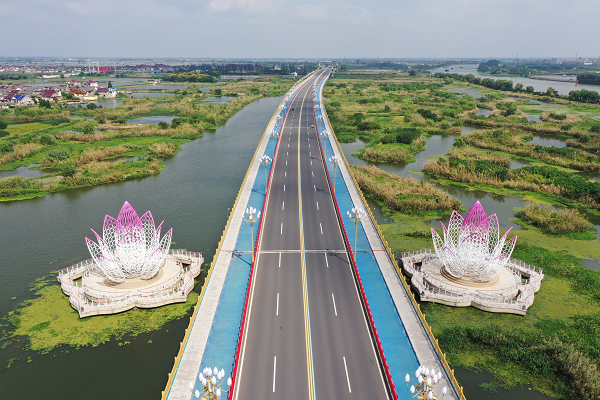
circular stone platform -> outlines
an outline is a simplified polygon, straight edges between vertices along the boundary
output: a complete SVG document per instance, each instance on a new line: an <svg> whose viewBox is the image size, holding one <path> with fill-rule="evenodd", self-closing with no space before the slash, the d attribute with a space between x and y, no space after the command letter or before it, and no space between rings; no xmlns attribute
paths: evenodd
<svg viewBox="0 0 600 400"><path fill-rule="evenodd" d="M476 292L484 290L489 290L494 291L503 290L514 287L514 296L518 291L516 286L521 284L521 277L515 274L510 270L506 268L502 268L500 272L495 278L488 282L483 282L472 280L468 278L457 278L449 274L446 270L441 260L435 256L423 259L422 270L434 278L470 292Z"/></svg>
<svg viewBox="0 0 600 400"><path fill-rule="evenodd" d="M175 258L167 257L163 266L159 271L156 276L151 279L147 280L136 278L125 279L124 283L116 284L107 284L104 276L96 273L90 273L83 276L82 281L84 288L89 289L88 294L92 291L104 292L109 297L114 297L123 294L129 293L133 290L140 290L149 289L167 284L173 279L173 284L177 283L176 279L182 272L181 264L177 262Z"/></svg>

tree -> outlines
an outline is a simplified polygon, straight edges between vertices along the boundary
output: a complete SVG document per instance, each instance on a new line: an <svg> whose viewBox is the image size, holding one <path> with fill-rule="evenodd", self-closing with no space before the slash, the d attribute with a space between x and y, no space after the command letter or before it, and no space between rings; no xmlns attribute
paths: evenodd
<svg viewBox="0 0 600 400"><path fill-rule="evenodd" d="M517 83L514 88L515 93L516 92L520 92L523 91L523 84L521 83Z"/></svg>
<svg viewBox="0 0 600 400"><path fill-rule="evenodd" d="M525 91L528 93L533 93L534 91L534 90L533 86L530 85L526 87Z"/></svg>
<svg viewBox="0 0 600 400"><path fill-rule="evenodd" d="M550 87L549 86L546 92L546 95L549 96L554 96L558 95L558 93L554 88Z"/></svg>
<svg viewBox="0 0 600 400"><path fill-rule="evenodd" d="M0 121L0 130L3 130L7 128L8 126L8 124L6 122L2 121Z"/></svg>
<svg viewBox="0 0 600 400"><path fill-rule="evenodd" d="M112 81L108 81L107 87L110 87L108 88L113 87L112 85Z"/></svg>
<svg viewBox="0 0 600 400"><path fill-rule="evenodd" d="M221 96L222 94L222 89L218 88L214 90L214 91L217 96Z"/></svg>
<svg viewBox="0 0 600 400"><path fill-rule="evenodd" d="M412 68L409 72L409 76L415 76L417 75L417 71L413 69Z"/></svg>

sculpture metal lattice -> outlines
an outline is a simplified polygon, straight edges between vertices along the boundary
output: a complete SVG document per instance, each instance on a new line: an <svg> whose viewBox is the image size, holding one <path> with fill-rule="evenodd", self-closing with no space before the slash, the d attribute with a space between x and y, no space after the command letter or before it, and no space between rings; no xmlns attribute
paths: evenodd
<svg viewBox="0 0 600 400"><path fill-rule="evenodd" d="M469 211L464 218L454 210L449 221L448 228L442 223L444 239L442 240L435 230L431 228L435 250L438 257L443 263L447 272L454 277L459 278L466 277L478 281L486 282L496 277L509 260L517 240L516 236L507 241L506 238L512 227L500 238L498 220L495 213L487 218L484 210L478 200Z"/></svg>
<svg viewBox="0 0 600 400"><path fill-rule="evenodd" d="M172 227L159 242L161 228L164 221L156 228L151 211L147 212L140 218L131 205L125 201L117 219L106 214L103 227L103 237L101 237L92 229L99 243L97 243L86 237L87 246L96 264L102 271L108 280L115 283L121 283L127 278L135 278L150 279L156 275L167 257L171 243L172 233Z"/></svg>

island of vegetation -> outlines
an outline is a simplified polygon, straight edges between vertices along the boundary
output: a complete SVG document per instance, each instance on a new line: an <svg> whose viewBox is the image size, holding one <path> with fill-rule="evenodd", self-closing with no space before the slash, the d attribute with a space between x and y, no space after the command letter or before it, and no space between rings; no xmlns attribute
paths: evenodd
<svg viewBox="0 0 600 400"><path fill-rule="evenodd" d="M273 78L235 79L215 87L205 87L207 84L191 83L179 89L161 89L158 85L154 91L171 93L166 97L153 97L131 98L122 94L123 103L114 108L104 108L93 103L83 107L69 107L63 103L16 107L0 110L0 171L13 170L20 167L43 170L45 175L35 178L24 178L21 174L0 179L0 201L25 199L42 196L48 193L84 186L91 186L143 177L159 173L165 165L165 160L179 151L179 145L189 140L202 136L205 130L218 128L246 105L262 97L283 95L294 81L292 77ZM142 125L127 122L135 118L151 116L173 117L171 123L161 122L157 125ZM216 76L190 73L167 75L177 81L196 82L204 82L203 77L209 77L209 82L214 80ZM235 100L213 105L206 101L206 97L224 95Z"/></svg>
<svg viewBox="0 0 600 400"><path fill-rule="evenodd" d="M596 239L597 219L600 214L600 183L591 178L600 171L600 122L592 119L600 114L600 105L571 95L562 97L552 93L537 93L512 84L455 74L410 74L373 67L358 69L345 66L344 71L328 81L324 94L327 112L338 139L342 144L363 141L364 147L353 154L362 161L352 171L366 196L381 207L386 217L378 222L398 260L402 252L431 247L430 222L446 218L453 208L466 207L452 194L459 190L473 190L498 196L516 197L527 201L522 208L514 210L512 221L522 227L513 257L543 268L546 278L526 316L487 313L473 308L455 308L424 302L421 307L451 365L492 372L496 380L485 387L500 385L509 388L527 384L556 399L595 399L600 397L600 335L600 271L584 268L582 259L600 261L600 242ZM382 170L395 165L410 165L436 134L454 138L447 153L428 160L412 174L396 175ZM549 146L541 139L553 139Z"/></svg>

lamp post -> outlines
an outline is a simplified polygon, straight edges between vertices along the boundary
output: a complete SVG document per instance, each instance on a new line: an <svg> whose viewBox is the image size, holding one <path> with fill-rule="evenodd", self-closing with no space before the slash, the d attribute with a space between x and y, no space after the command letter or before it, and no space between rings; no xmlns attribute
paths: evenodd
<svg viewBox="0 0 600 400"><path fill-rule="evenodd" d="M266 155L264 155L260 158L260 162L265 168L265 185L269 184L268 183L267 172L267 167L271 162L272 161L270 157ZM266 191L266 186L265 188L265 193Z"/></svg>
<svg viewBox="0 0 600 400"><path fill-rule="evenodd" d="M341 159L336 155L333 155L329 160L332 165L333 163L334 169L334 181L333 190L335 193L335 189L336 185L335 186L336 178L336 166L337 166L341 163Z"/></svg>
<svg viewBox="0 0 600 400"><path fill-rule="evenodd" d="M247 207L244 217L244 221L249 222L251 226L251 236L252 262L254 262L254 249L253 228L253 223L257 221L259 219L260 215L260 211L256 212L258 211L250 206L248 209Z"/></svg>
<svg viewBox="0 0 600 400"><path fill-rule="evenodd" d="M225 371L221 368L220 372L216 367L212 370L206 367L199 376L200 382L203 386L202 390L194 390L195 384L194 382L190 382L189 387L195 398L198 399L207 400L220 399L224 393L228 393L232 384L232 378L228 377L227 384L228 390L224 390L224 386L223 379L225 375Z"/></svg>
<svg viewBox="0 0 600 400"><path fill-rule="evenodd" d="M325 147L324 154L324 158L326 159L327 141L328 136L329 138L329 134L327 130L323 130L320 134L321 138L325 139L324 140L324 149Z"/></svg>
<svg viewBox="0 0 600 400"><path fill-rule="evenodd" d="M411 385L409 389L413 398L417 398L420 400L427 400L442 399L447 392L447 388L445 385L441 390L442 397L438 397L434 386L441 382L442 374L440 370L436 373L433 368L430 370L424 366L419 366L415 373L418 382L417 386ZM405 377L407 388L410 381L409 373Z"/></svg>
<svg viewBox="0 0 600 400"><path fill-rule="evenodd" d="M357 228L358 224L362 219L366 217L366 213L362 208L358 207L354 207L351 212L347 210L347 214L355 223L355 231L354 252L354 262L356 265L356 254L357 234Z"/></svg>
<svg viewBox="0 0 600 400"><path fill-rule="evenodd" d="M275 140L278 136L279 135L277 131L274 129L270 134L270 138L272 139L273 145L273 158L274 160L275 150Z"/></svg>

